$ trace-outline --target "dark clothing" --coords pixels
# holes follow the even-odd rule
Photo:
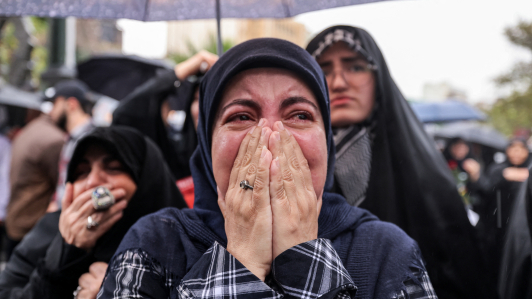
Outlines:
[[[58,229],[60,212],[48,214],[39,223],[17,247],[5,270],[0,275],[0,298],[72,298],[72,294],[78,284],[79,277],[88,271],[89,267],[93,262],[100,261],[108,263],[129,228],[141,217],[165,207],[185,207],[185,204],[166,165],[162,161],[162,154],[152,142],[133,129],[122,127],[111,127],[109,128],[98,128],[79,141],[68,168],[67,182],[75,182],[75,170],[90,145],[99,144],[113,156],[117,157],[136,183],[137,189],[123,213],[123,217],[98,240],[94,248],[89,252],[65,243]]]
[[[446,159],[448,167],[449,167],[456,183],[457,189],[467,208],[471,209],[479,204],[478,194],[477,193],[479,188],[477,182],[472,181],[468,172],[464,168],[464,162],[469,159],[476,160],[472,154],[472,150],[470,144],[459,138],[452,138],[447,144],[443,152],[444,158]],[[469,148],[467,155],[460,160],[455,158],[451,152],[453,146],[458,142],[462,142]]]
[[[504,242],[506,233],[509,232],[509,226],[515,203],[520,191],[524,183],[520,182],[506,180],[503,175],[504,168],[512,167],[516,167],[507,162],[500,164],[491,165],[484,175],[481,176],[477,184],[482,195],[480,204],[477,209],[480,219],[477,227],[480,233],[485,259],[489,266],[489,282],[495,284],[499,276],[500,265],[503,254]],[[525,164],[519,168],[526,168]]]
[[[117,108],[113,113],[113,125],[123,125],[135,128],[153,140],[160,149],[176,180],[191,176],[189,164],[190,158],[197,145],[195,129],[190,112],[190,106],[194,93],[196,85],[186,80],[180,81],[173,70],[163,71],[140,86],[122,100]],[[181,109],[187,112],[185,123],[179,134],[173,134],[172,130],[166,127],[161,117],[161,106],[164,100],[168,100],[172,103],[177,102],[184,106],[170,108],[175,110]],[[180,86],[176,89],[176,82]]]
[[[217,186],[213,175],[211,149],[213,124],[226,84],[239,73],[252,68],[273,67],[291,71],[304,81],[314,94],[322,115],[327,139],[328,157],[328,169],[322,206],[318,221],[318,238],[328,239],[332,245],[331,251],[340,256],[342,268],[346,269],[357,288],[357,296],[364,298],[391,298],[407,288],[404,282],[412,273],[412,268],[425,270],[416,243],[393,224],[381,222],[367,211],[348,205],[343,197],[327,192],[332,186],[335,157],[329,115],[329,101],[326,82],[320,67],[310,55],[292,43],[276,39],[255,39],[236,46],[223,55],[208,73],[202,83],[200,91],[200,115],[198,127],[198,146],[190,162],[195,188],[195,204],[193,210],[166,209],[156,214],[147,216],[133,226],[124,239],[110,265],[100,298],[115,298],[128,292],[149,292],[157,297],[178,297],[174,287],[171,291],[167,286],[183,286],[184,277],[199,278],[192,273],[205,273],[210,270],[208,263],[200,262],[203,254],[209,254],[208,250],[216,247],[215,242],[225,247],[227,243],[223,217],[217,202]],[[134,269],[146,261],[152,261],[147,272],[154,274],[144,280],[139,290],[133,288],[124,281],[122,273],[141,273]],[[297,258],[286,261],[285,269],[297,269]],[[224,290],[238,286],[233,282],[226,280],[219,287]],[[287,275],[286,270],[281,273],[271,273],[273,281]],[[323,289],[324,293],[330,294],[331,289]],[[164,249],[158,245],[164,240]],[[290,295],[279,289],[280,294]],[[231,292],[222,291],[230,297]],[[423,283],[416,280],[418,287]],[[297,285],[283,286],[297,288]],[[355,297],[350,294],[343,298]],[[316,298],[313,292],[309,297]],[[132,256],[124,258],[124,254]]]
[[[371,129],[371,164],[368,184],[365,198],[359,206],[366,209],[381,219],[396,224],[418,243],[425,259],[429,274],[439,298],[489,298],[495,294],[494,286],[485,286],[483,277],[484,269],[476,234],[468,219],[462,200],[457,191],[455,182],[441,154],[435,149],[434,142],[427,134],[392,78],[383,55],[373,38],[364,30],[349,26],[334,26],[323,31],[312,40],[307,47],[307,51],[315,57],[319,57],[328,47],[342,40],[354,51],[361,54],[374,67],[373,71],[376,86],[374,111],[361,125]],[[339,189],[340,194],[348,196],[343,189]]]
[[[529,179],[526,184],[521,184],[521,189],[513,207],[508,224],[506,236],[504,240],[504,246],[498,282],[499,294],[500,298],[509,299],[532,299],[532,180]]]
[[[66,136],[52,121],[48,116],[42,115],[28,124],[13,141],[10,174],[11,192],[5,222],[8,236],[15,241],[20,241],[26,233],[28,233],[41,217],[45,214],[54,193],[58,178],[58,168],[60,155]]]
[[[319,234],[321,238],[297,245],[284,252],[273,261],[270,280],[266,284],[253,274],[225,250],[227,243],[214,234],[197,216],[193,210],[166,209],[143,218],[128,232],[110,265],[101,298],[147,297],[152,298],[281,298],[281,294],[288,298],[316,298],[318,294],[326,298],[356,298],[399,298],[413,298],[433,299],[437,298],[430,283],[418,248],[414,241],[393,224],[382,222],[365,210],[348,206],[342,197],[335,195],[326,199],[331,204],[345,206],[335,215],[338,222],[342,221],[338,229],[329,227]],[[320,216],[320,224],[333,219],[325,219]],[[165,239],[165,247],[157,246]]]

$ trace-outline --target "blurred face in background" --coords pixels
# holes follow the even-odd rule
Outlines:
[[[333,127],[342,127],[359,123],[367,119],[373,110],[375,99],[375,76],[372,71],[370,65],[363,56],[353,51],[343,42],[337,42],[325,51],[317,60],[323,71],[326,77],[328,85],[330,98],[331,122]]]
[[[51,111],[50,110],[49,115],[54,123],[60,128],[65,131],[66,131],[67,116],[67,100],[62,96],[57,96],[53,101],[53,107]]]
[[[507,148],[506,152],[509,161],[512,165],[517,166],[523,164],[527,159],[529,155],[529,153],[528,149],[523,143],[519,142],[514,142]]]
[[[451,147],[450,152],[453,158],[459,161],[465,159],[467,155],[468,155],[470,150],[468,145],[463,141],[459,141],[455,142]]]
[[[131,176],[119,160],[108,153],[103,147],[96,145],[92,145],[87,150],[84,156],[75,168],[73,187],[73,197],[75,198],[84,192],[102,185],[111,185],[111,190],[120,188],[125,190],[126,194],[124,200],[129,201],[135,192],[137,187]]]

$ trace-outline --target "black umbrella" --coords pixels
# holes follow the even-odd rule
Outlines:
[[[220,17],[229,18],[286,18],[295,16],[302,13],[338,7],[384,1],[387,0],[323,0],[319,1],[297,0],[286,1],[272,0],[223,0],[178,0],[92,0],[88,1],[72,0],[0,0],[0,16],[25,16],[30,15],[43,17],[62,18],[71,16],[82,18],[115,19],[124,18],[145,21],[157,21],[203,19],[217,18],[218,28],[218,52],[221,56]]]
[[[0,105],[5,105],[36,110],[41,110],[42,96],[38,93],[33,93],[21,90],[17,88],[10,85],[4,85],[0,87]]]
[[[500,132],[488,126],[477,123],[468,123],[458,122],[441,126],[433,129],[431,133],[434,137],[447,139],[452,138],[460,138],[466,141],[486,146],[500,150],[505,150],[508,143],[507,138],[503,136]]]
[[[156,75],[157,71],[161,70],[172,69],[172,65],[160,60],[148,59],[131,55],[122,55],[119,54],[115,55],[95,56],[77,65],[78,78],[89,86],[91,90],[117,100],[121,100],[136,88],[141,85],[149,79]]]

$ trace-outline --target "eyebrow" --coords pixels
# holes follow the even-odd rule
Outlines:
[[[233,106],[237,105],[249,107],[255,110],[259,110],[260,109],[260,105],[256,102],[250,99],[236,99],[227,105],[222,108],[219,115],[223,115],[227,109]]]
[[[302,103],[311,105],[317,111],[319,111],[319,108],[312,102],[306,98],[304,97],[298,96],[294,96],[296,97],[290,97],[286,99],[283,100],[280,104],[279,109],[281,110],[286,108],[290,106],[298,103]]]
[[[341,58],[341,62],[344,63],[349,62],[353,62],[359,60],[366,61],[366,59],[356,53],[355,52],[355,56],[349,57]],[[325,61],[327,62],[319,63],[320,67],[326,67],[332,65],[332,62],[330,61]]]

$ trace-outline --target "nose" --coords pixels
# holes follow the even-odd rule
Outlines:
[[[348,88],[348,83],[346,79],[345,78],[343,70],[334,70],[327,80],[329,84],[329,87],[331,91],[342,91]]]
[[[98,167],[92,167],[91,171],[88,176],[87,179],[86,183],[87,189],[94,188],[98,186],[102,185],[106,183],[106,176],[105,171]]]

